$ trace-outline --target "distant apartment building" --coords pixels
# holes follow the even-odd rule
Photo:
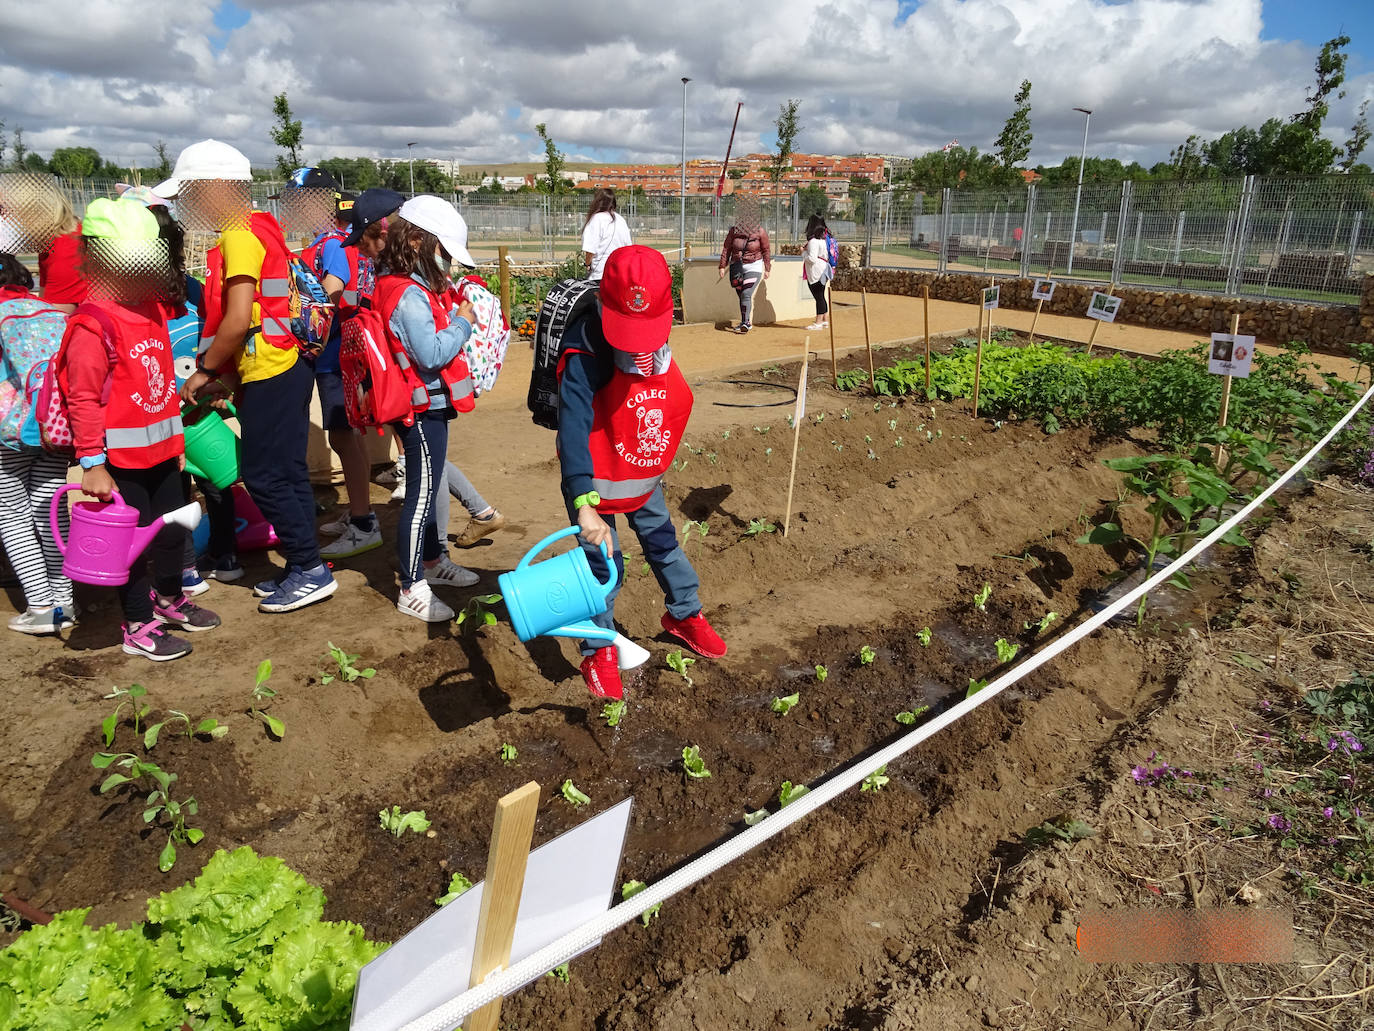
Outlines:
[[[731,159],[730,169],[737,177],[726,176],[722,193],[744,192],[771,197],[775,191],[788,195],[803,187],[820,186],[833,201],[848,198],[850,179],[862,177],[876,183],[887,182],[888,160],[882,157],[860,157],[793,154],[779,184],[774,184],[769,170],[773,164],[773,156],[768,154],[748,154]],[[680,165],[616,165],[592,168],[577,189],[589,190],[601,187],[624,189],[640,186],[649,195],[677,196],[682,187],[682,169]],[[721,163],[719,159],[696,158],[688,161],[686,167],[686,194],[691,195],[713,195],[720,180]]]

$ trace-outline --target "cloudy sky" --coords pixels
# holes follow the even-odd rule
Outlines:
[[[724,149],[737,99],[744,102],[737,148],[767,149],[780,100],[802,98],[799,151],[921,153],[950,141],[990,149],[1022,77],[1033,80],[1033,162],[1056,163],[1079,149],[1083,123],[1073,106],[1093,109],[1089,152],[1151,164],[1191,132],[1207,136],[1301,109],[1320,43],[1344,30],[1351,38],[1346,100],[1335,103],[1328,134],[1343,142],[1361,97],[1374,96],[1374,0],[745,0],[480,0],[328,0],[13,0],[0,4],[0,119],[45,156],[59,146],[89,145],[121,163],[150,164],[159,137],[173,150],[208,135],[234,143],[258,165],[271,164],[271,96],[284,89],[305,126],[305,158],[345,155],[404,157],[412,140],[416,157],[456,158],[466,163],[534,159],[540,151],[531,128],[542,120],[570,158],[604,161],[676,161],[681,143],[683,76],[687,76],[688,156],[719,156]]]

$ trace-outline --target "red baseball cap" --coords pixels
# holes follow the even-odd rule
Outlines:
[[[614,348],[630,353],[640,354],[656,352],[669,339],[673,316],[672,279],[666,260],[657,249],[641,245],[619,247],[607,257],[600,286],[603,335]]]

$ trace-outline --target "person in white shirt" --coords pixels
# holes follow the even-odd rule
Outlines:
[[[827,239],[828,230],[823,219],[817,215],[811,215],[807,229],[807,241],[804,253],[803,271],[816,305],[816,319],[806,329],[813,330],[826,328],[829,318],[827,299],[827,287],[833,273],[830,265]]]
[[[623,217],[617,213],[615,191],[609,188],[599,188],[595,190],[582,235],[582,245],[584,261],[590,281],[597,282],[601,280],[607,257],[618,248],[631,245],[632,241],[628,225]]]

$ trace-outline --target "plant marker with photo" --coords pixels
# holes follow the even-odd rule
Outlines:
[[[1098,304],[1098,294],[1094,293],[1089,309],[1090,317],[1094,319],[1094,324],[1087,343],[1087,354],[1091,355],[1092,348],[1097,333],[1102,321],[1114,321],[1117,308],[1111,308],[1109,319],[1107,315],[1107,306]],[[1106,298],[1112,298],[1117,284],[1113,281],[1105,295]],[[1103,312],[1103,316],[1096,316],[1090,315],[1095,307]]]

